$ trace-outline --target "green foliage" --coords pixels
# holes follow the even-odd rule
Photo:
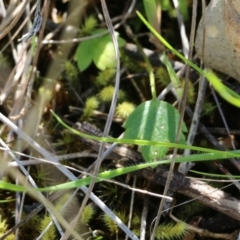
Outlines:
[[[163,86],[167,86],[170,82],[171,80],[167,71],[164,67],[161,67],[157,68],[155,72],[155,76],[156,80],[160,82]]]
[[[114,76],[116,72],[116,69],[114,68],[108,68],[103,71],[100,71],[97,77],[96,76],[96,81],[97,85],[104,86],[106,86],[109,82]]]
[[[107,214],[103,214],[103,220],[105,224],[108,228],[110,232],[112,235],[117,234],[119,229],[117,225]],[[127,223],[127,216],[125,212],[121,212],[115,211],[113,212],[121,219],[123,223]]]
[[[160,0],[161,4],[161,7],[163,11],[168,11],[172,9],[172,5],[170,0]]]
[[[161,225],[157,228],[156,239],[161,240],[167,240],[178,239],[182,239],[182,238],[187,232],[186,225],[183,223],[185,222],[179,222],[175,224],[171,223],[163,225]]]
[[[0,215],[0,237],[6,233],[8,228],[7,221],[5,218],[3,221],[3,217],[4,216]],[[13,240],[15,239],[15,235],[13,234],[11,234],[6,238],[3,239],[9,240]]]
[[[179,5],[179,10],[182,15],[184,19],[184,21],[187,21],[189,18],[188,7],[187,3],[188,4],[187,0],[180,0],[182,1],[178,1]]]
[[[204,71],[189,60],[187,59],[175,49],[150,25],[138,11],[137,14],[144,23],[157,38],[171,51],[178,57],[183,60],[183,61],[194,69],[202,75],[206,77],[211,84],[213,85],[214,89],[218,92],[221,97],[231,104],[235,106],[240,107],[240,96],[229,88],[224,85],[211,70],[207,69],[209,70]]]
[[[117,105],[116,110],[116,116],[120,117],[124,119],[127,119],[134,110],[135,109],[135,105],[129,102],[125,101]]]
[[[171,17],[176,17],[176,14],[175,9],[174,9],[170,0],[160,0],[161,4],[161,7],[163,11],[167,11]],[[187,5],[187,1],[185,0],[180,0],[182,1],[178,1],[179,6],[179,10],[183,17],[185,21],[187,21],[189,17]]]
[[[85,206],[83,210],[82,215],[80,217],[80,222],[83,224],[88,224],[89,222],[93,217],[96,211],[95,210],[95,209],[92,204],[89,204]]]
[[[144,7],[146,14],[148,20],[151,24],[153,26],[156,19],[156,15],[157,5],[156,0],[143,0]]]
[[[31,168],[31,174],[35,181],[38,187],[45,187],[49,185],[49,184],[52,180],[51,176],[52,170],[50,166],[43,164],[41,164]]]
[[[77,205],[77,200],[74,196],[72,199],[72,194],[70,192],[66,192],[60,196],[56,202],[55,205],[56,210],[59,211],[61,210],[61,214],[64,215],[70,210],[71,211],[73,206]],[[65,205],[67,201],[68,202],[71,197],[71,200],[66,207],[63,208],[65,209],[62,209],[64,205]]]
[[[104,214],[103,216],[103,220],[105,224],[109,230],[111,234],[117,234],[118,230],[118,226],[117,225],[108,215]]]
[[[129,71],[137,73],[141,73],[146,70],[146,64],[141,62],[134,59],[134,60],[126,53],[124,49],[121,50],[121,59],[122,65],[128,69]]]
[[[146,14],[148,20],[151,25],[153,25],[153,16],[156,15],[157,5],[157,3],[155,3],[159,0],[143,0],[144,7]],[[160,2],[161,10],[167,12],[170,17],[176,17],[176,11],[172,4],[172,1],[170,0],[160,0]],[[189,17],[188,9],[187,0],[180,0],[182,1],[178,1],[179,6],[179,10],[183,17],[185,21],[187,21]]]
[[[112,68],[116,67],[116,63],[114,47],[112,41],[111,37],[109,34],[103,36],[85,41],[79,44],[74,58],[77,62],[80,71],[84,71],[91,63],[93,61],[97,68],[101,70],[104,70],[108,68]],[[122,38],[118,37],[118,33],[115,33],[117,37],[118,41],[119,47],[125,46],[125,42]],[[106,31],[106,29],[98,29],[93,32],[93,34],[97,34],[102,33]]]
[[[38,223],[37,228],[39,233],[42,233],[48,225],[52,220],[52,219],[49,215],[45,215]],[[52,224],[48,230],[43,236],[41,239],[44,240],[53,240],[57,239],[56,230],[55,231],[55,226]]]
[[[114,92],[114,86],[110,85],[111,86],[107,86],[102,89],[98,95],[100,100],[103,102],[110,102],[112,100]],[[121,101],[124,99],[126,95],[124,91],[123,90],[119,90],[118,95],[118,100]]]
[[[140,214],[138,215],[136,214],[132,219],[131,223],[131,227],[133,232],[136,236],[140,236],[140,227],[141,223]]]
[[[88,35],[92,33],[95,29],[97,25],[97,21],[95,17],[91,15],[91,16],[88,17],[85,21],[83,25],[80,30],[81,34],[81,36]]]
[[[117,206],[121,205],[121,195],[120,197],[121,191],[122,189],[117,185],[112,183],[104,182],[103,182],[98,186],[100,187],[99,190],[97,190],[99,197],[100,198],[108,205],[110,206],[114,206],[114,208],[117,204]]]
[[[181,99],[182,97],[183,89],[181,85],[180,79],[179,78],[175,72],[167,56],[165,55],[167,54],[162,54],[160,58],[160,59],[162,62],[166,67],[168,71],[168,72],[172,85],[175,89],[178,99]]]
[[[82,137],[105,142],[112,142],[130,144],[134,144],[154,146],[158,146],[177,147],[181,149],[188,149],[200,151],[209,152],[204,154],[193,154],[189,156],[181,157],[176,157],[176,163],[206,161],[218,159],[224,159],[232,157],[240,158],[240,151],[220,151],[212,149],[204,148],[173,143],[148,141],[149,140],[137,140],[109,138],[103,138],[80,133],[76,130],[72,129],[73,132]],[[97,175],[96,182],[99,182],[103,180],[111,179],[118,176],[143,169],[149,167],[155,167],[162,164],[171,164],[171,159],[169,160],[163,160],[155,162],[145,163],[127,167],[120,168],[113,170],[106,171]],[[88,185],[92,181],[92,177],[88,177],[76,180],[61,184],[55,185],[50,187],[33,189],[35,190],[43,192],[65,190]],[[27,192],[27,187],[13,184],[0,180],[0,189],[3,189],[18,192]],[[235,175],[231,175],[231,177],[237,178],[240,178],[240,176]],[[226,175],[224,177],[230,177]],[[60,123],[63,124],[63,122]],[[67,125],[64,126],[67,127]]]
[[[74,64],[69,61],[66,61],[66,62],[64,66],[65,72],[68,79],[72,82],[76,81],[78,75],[78,71]]]
[[[211,113],[216,108],[216,104],[214,107],[213,103],[206,101],[205,101],[203,105],[203,109],[202,112],[203,112],[201,116],[202,117],[205,115],[207,115]]]
[[[155,141],[170,142],[175,142],[180,116],[179,112],[167,102],[156,100],[152,100],[143,103],[136,108],[129,117],[125,123],[124,126],[126,130],[124,134],[124,138],[133,139],[142,139]],[[162,146],[163,147],[155,146],[140,146],[140,150],[144,158],[147,162],[151,162],[159,158],[164,157],[167,152],[169,148]],[[185,124],[183,124],[179,143],[185,143],[185,137],[183,133],[187,131]]]
[[[195,103],[196,97],[196,93],[192,82],[190,81],[188,81],[187,92],[187,102],[188,104],[192,104]],[[185,83],[185,79],[182,79],[181,84],[182,87],[181,87],[183,90]]]
[[[82,119],[86,120],[90,118],[93,114],[93,111],[97,109],[99,105],[99,102],[97,98],[93,96],[94,97],[90,97],[86,100],[85,107],[84,107]]]

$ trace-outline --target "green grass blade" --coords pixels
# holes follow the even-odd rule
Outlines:
[[[211,149],[193,146],[191,146],[184,144],[180,144],[168,142],[153,141],[147,140],[127,139],[122,139],[103,137],[99,137],[86,134],[78,131],[72,128],[66,124],[51,110],[52,113],[59,123],[74,134],[87,139],[90,139],[102,142],[109,142],[123,144],[147,145],[172,148],[187,149],[194,150],[199,152],[214,153],[218,155],[222,154],[222,155],[226,156],[224,158],[236,158],[240,157],[239,154],[238,154],[233,151],[222,151]]]
[[[214,87],[218,92],[220,96],[230,103],[235,106],[240,107],[240,96],[237,94],[220,82],[216,75],[213,74],[208,71],[206,72],[204,71],[182,55],[175,49],[158,33],[146,20],[137,10],[137,14],[139,17],[143,22],[149,29],[159,40],[161,42],[170,50],[177,56],[187,64],[190,66],[202,75],[206,77],[210,83],[212,83]]]
[[[225,175],[219,174],[209,173],[201,172],[193,170],[190,170],[190,172],[201,175],[205,177],[206,176],[212,177],[213,179],[213,177],[220,178],[229,178],[240,179],[240,176],[238,175]]]
[[[111,170],[98,174],[96,178],[96,182],[98,182],[114,178],[115,177],[135,171],[143,169],[149,167],[154,167],[158,165],[165,164],[169,164],[171,163],[171,159],[167,160],[162,160],[154,162],[146,163],[141,164],[128,167],[118,168],[120,169]],[[176,160],[177,163],[186,162],[190,162],[207,161],[216,159],[224,159],[228,156],[228,152],[220,152],[220,150],[218,154],[214,153],[200,154],[192,155],[184,157],[178,157]],[[93,177],[86,177],[86,178],[73,181],[53,186],[43,188],[36,189],[34,190],[44,192],[51,191],[57,191],[71,189],[76,188],[87,185],[91,182],[92,178]],[[28,190],[23,186],[21,186],[9,183],[2,181],[0,181],[0,189],[8,190],[18,192],[25,192]],[[240,151],[234,151],[235,156],[240,156]]]

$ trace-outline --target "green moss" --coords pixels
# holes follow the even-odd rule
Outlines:
[[[98,76],[96,78],[96,85],[102,86],[106,86],[112,79],[114,76],[116,72],[116,69],[114,68],[107,68],[106,70],[99,72]]]
[[[98,95],[100,100],[103,102],[110,102],[112,100],[114,93],[114,86],[110,86],[112,85],[105,87],[100,91],[100,93]],[[118,100],[121,101],[124,99],[125,99],[126,95],[124,91],[120,90],[119,89],[118,96]]]
[[[161,240],[181,239],[185,235],[187,231],[186,226],[183,221],[178,223],[174,223],[164,224],[160,225],[157,229],[156,239]]]
[[[38,224],[37,228],[40,234],[41,233],[42,233],[48,225],[52,220],[52,219],[49,215],[45,215],[40,221]],[[53,240],[57,239],[56,230],[55,231],[55,226],[52,224],[48,230],[43,236],[41,239],[44,240]]]
[[[135,107],[135,105],[129,102],[126,101],[122,103],[117,105],[116,112],[116,116],[120,117],[124,119],[128,118],[130,114],[134,111]]]
[[[89,97],[86,101],[85,106],[83,112],[83,114],[82,119],[85,120],[89,120],[92,115],[93,115],[93,111],[97,109],[99,105],[99,102],[97,98],[95,97]]]
[[[155,72],[155,77],[156,81],[160,83],[164,86],[167,86],[171,81],[169,75],[167,71],[164,67],[160,67],[156,69]]]
[[[4,219],[3,221],[3,217],[4,216],[0,215],[0,237],[4,235],[7,231],[8,230],[8,226],[6,222],[7,222],[7,219]],[[15,235],[13,234],[8,235],[6,238],[3,239],[9,240],[13,240],[15,239]]]
[[[71,82],[72,83],[74,83],[77,79],[78,75],[78,71],[75,65],[69,61],[66,61],[64,66],[65,72],[65,73],[67,77]]]

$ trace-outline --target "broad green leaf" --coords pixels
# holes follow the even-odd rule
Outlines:
[[[116,63],[114,47],[112,41],[110,34],[102,37],[95,42],[96,43],[94,47],[93,54],[93,60],[95,64],[99,69],[103,71],[104,70],[107,68],[112,68],[116,67]],[[125,41],[122,38],[118,37],[118,41],[119,47],[121,47],[125,45]]]
[[[80,71],[84,71],[87,67],[88,68],[91,63],[93,59],[93,51],[95,43],[95,39],[91,39],[87,41],[82,41],[84,42],[80,43],[75,54],[74,59],[77,61],[78,67]]]
[[[170,142],[175,142],[180,116],[177,110],[168,103],[163,101],[156,100],[152,100],[143,103],[137,107],[127,120],[124,125],[126,129],[124,134],[124,138],[157,141]],[[167,146],[158,147],[160,146],[148,146],[140,146],[141,153],[146,161],[149,162],[156,160],[158,158],[162,158],[169,151]],[[185,143],[185,137],[183,133],[187,131],[185,124],[183,124],[182,131],[179,143]]]
[[[78,47],[74,58],[77,61],[78,65],[80,71],[84,71],[91,63],[93,60],[95,64],[100,70],[104,70],[107,68],[112,68],[116,66],[115,52],[114,49],[111,37],[110,35],[103,35],[103,36],[81,42]],[[118,37],[118,41],[119,47],[125,46],[125,42],[122,38]],[[98,29],[93,32],[93,36],[94,35],[101,33],[106,32],[106,29]],[[117,31],[115,34],[118,35]]]

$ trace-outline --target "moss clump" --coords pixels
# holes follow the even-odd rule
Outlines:
[[[174,223],[164,224],[161,225],[157,228],[156,239],[161,240],[166,240],[177,239],[181,238],[187,233],[187,229],[185,224],[183,223],[185,222],[179,222],[175,224]]]
[[[120,104],[119,103],[116,109],[116,116],[120,117],[124,119],[128,118],[130,114],[134,111],[135,107],[135,105],[129,102],[126,101],[124,102]]]

